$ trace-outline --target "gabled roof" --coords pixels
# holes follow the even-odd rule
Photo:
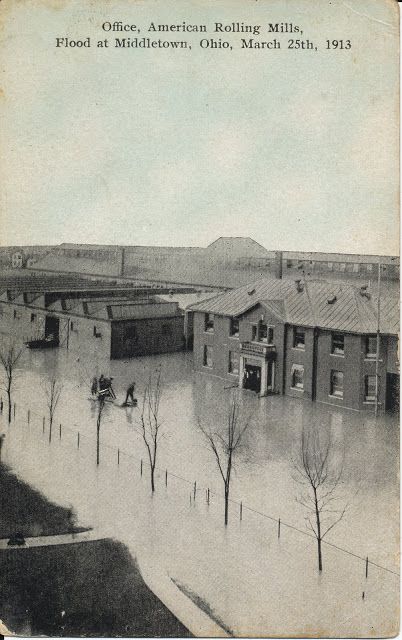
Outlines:
[[[258,304],[270,309],[275,316],[290,324],[331,329],[353,333],[375,333],[377,329],[377,297],[363,294],[359,287],[339,282],[309,281],[302,283],[302,290],[298,291],[296,283],[291,280],[276,280],[263,278],[254,283],[218,295],[190,306],[188,311],[199,311],[219,315],[236,317],[244,314]],[[399,299],[385,294],[380,300],[380,333],[396,335],[399,331]]]

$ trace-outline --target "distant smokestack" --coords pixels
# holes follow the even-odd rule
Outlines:
[[[274,269],[275,277],[279,279],[282,279],[283,273],[283,252],[281,251],[277,251],[275,252],[274,265]]]

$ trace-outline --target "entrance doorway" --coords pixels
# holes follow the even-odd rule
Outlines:
[[[400,376],[397,374],[387,373],[386,401],[386,410],[392,412],[399,412],[399,398]]]
[[[254,365],[246,364],[244,374],[244,381],[243,388],[252,390],[257,393],[259,393],[261,389],[261,367]]]
[[[57,345],[59,342],[59,318],[52,316],[46,316],[45,323],[45,338],[55,342]]]

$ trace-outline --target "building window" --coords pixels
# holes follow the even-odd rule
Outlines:
[[[36,315],[35,313],[31,313],[30,320],[31,324],[32,323],[36,321]]]
[[[331,370],[331,377],[330,394],[339,398],[343,398],[344,381],[344,375],[342,371]]]
[[[304,367],[301,365],[292,365],[291,376],[291,384],[292,388],[304,390]]]
[[[293,261],[291,259],[287,259],[286,263],[286,267],[289,269],[293,267]]]
[[[212,346],[206,345],[204,345],[203,364],[204,366],[212,368],[213,366],[213,350]]]
[[[354,273],[358,273],[359,271],[359,267],[361,266],[357,263],[354,263],[353,266],[353,271]]]
[[[239,373],[239,353],[236,351],[229,351],[229,362],[228,371],[229,373],[238,375]]]
[[[72,321],[70,321],[70,330],[73,331],[74,331],[74,322]]]
[[[239,337],[239,320],[236,318],[231,318],[230,323],[230,336],[233,337]]]
[[[213,332],[214,330],[214,315],[212,314],[206,313],[205,316],[204,323],[204,328],[205,332]]]
[[[338,333],[333,333],[331,339],[331,353],[335,355],[344,355],[344,334]]]
[[[328,262],[327,265],[328,270],[331,271],[332,271],[333,267],[333,263],[332,262]]]
[[[268,327],[268,325],[260,321],[257,325],[252,325],[252,341],[256,341],[261,342],[268,344],[273,344],[274,332],[273,327]]]
[[[366,266],[368,272],[371,272],[373,269],[373,264],[369,263]]]
[[[294,327],[293,334],[293,346],[294,348],[303,349],[304,351],[305,345],[305,331],[303,328],[299,327]]]
[[[376,358],[377,350],[377,340],[376,336],[366,336],[365,341],[365,357],[370,359],[374,359]]]
[[[346,263],[339,263],[339,271],[341,272],[345,272],[346,268]]]
[[[97,338],[100,338],[102,336],[101,332],[98,331],[96,326],[94,326],[93,329],[93,336]]]
[[[376,376],[374,375],[366,375],[365,378],[365,398],[364,398],[366,402],[375,402],[376,396]]]

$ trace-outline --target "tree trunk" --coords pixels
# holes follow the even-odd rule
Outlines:
[[[96,458],[96,462],[97,466],[99,466],[100,458],[100,425],[97,425],[97,443]]]
[[[318,503],[317,492],[316,488],[314,488],[315,511],[316,515],[317,532],[316,539],[317,537],[318,553],[318,564],[319,572],[323,571],[322,570],[322,547],[321,549],[322,541],[321,530],[320,515],[320,511]]]
[[[12,405],[11,394],[11,390],[9,389],[7,390],[8,400],[8,421],[9,425],[11,423],[12,415]]]
[[[229,525],[228,524],[229,503],[229,486],[225,486],[225,526]]]
[[[318,552],[318,564],[319,572],[322,572],[322,557],[321,542],[321,538],[317,538]]]
[[[154,494],[155,491],[154,472],[154,467],[151,465],[151,489]]]

